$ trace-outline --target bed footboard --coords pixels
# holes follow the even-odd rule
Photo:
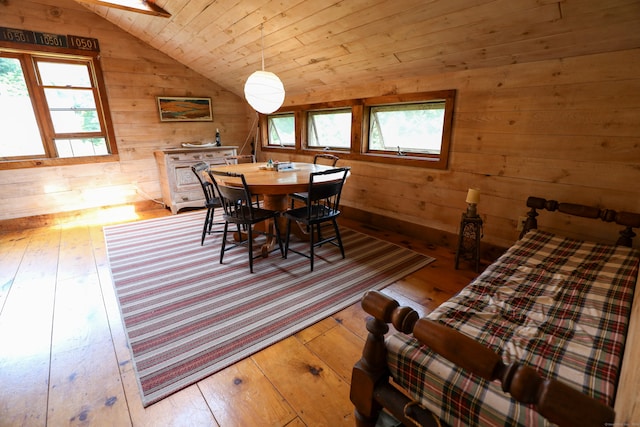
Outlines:
[[[505,365],[498,354],[455,330],[446,326],[418,316],[417,312],[408,307],[400,307],[396,301],[377,291],[370,291],[363,297],[362,304],[365,311],[374,317],[366,323],[369,333],[361,359],[353,368],[351,388],[351,399],[355,406],[356,423],[359,427],[374,426],[380,411],[383,406],[400,421],[407,425],[415,424],[429,426],[439,425],[432,414],[390,384],[384,336],[389,330],[389,322],[399,331],[411,334],[422,343],[460,367],[490,381],[499,380],[503,390],[522,403],[535,405],[537,411],[548,420],[561,426],[602,426],[613,422],[615,415],[612,408],[558,381],[541,378],[535,369],[515,363]]]
[[[389,330],[388,323],[393,323],[398,330],[411,332],[413,326],[418,319],[418,313],[407,307],[400,308],[396,301],[379,292],[371,291],[363,296],[362,305],[366,312],[373,316],[367,323],[368,337],[365,343],[362,357],[355,365],[352,371],[350,398],[355,407],[355,418],[357,427],[374,427],[380,412],[383,407],[396,417],[399,421],[406,425],[416,424],[428,427],[438,427],[438,423],[431,413],[420,407],[413,404],[413,400],[409,398],[389,383],[390,375],[387,364],[384,336]]]

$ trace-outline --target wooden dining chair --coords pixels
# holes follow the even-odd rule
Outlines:
[[[306,206],[288,210],[283,213],[287,221],[286,239],[284,253],[284,257],[287,258],[289,250],[310,259],[310,271],[314,270],[314,249],[327,243],[331,243],[339,248],[343,259],[345,254],[336,218],[340,215],[339,205],[342,189],[350,168],[336,168],[310,174],[310,179]],[[309,232],[309,254],[291,249],[290,244],[291,224],[293,220],[307,226]],[[332,222],[334,234],[325,238],[322,234],[322,224]]]
[[[255,155],[251,154],[242,154],[238,155],[228,155],[224,157],[225,162],[227,165],[243,163],[256,163],[256,159]]]
[[[214,223],[215,208],[223,208],[220,200],[216,195],[214,185],[207,178],[206,174],[210,166],[205,162],[199,162],[191,166],[191,169],[196,176],[202,188],[205,199],[205,206],[207,210],[204,223],[201,239],[201,247],[204,243],[205,237],[213,232],[222,232],[222,230],[212,230]],[[218,225],[223,225],[223,222],[215,224]]]
[[[313,164],[322,164],[335,167],[339,159],[338,156],[326,153],[320,154],[315,154]],[[308,195],[306,192],[297,192],[289,195],[291,199],[291,208],[294,209],[296,200],[297,201],[301,202],[306,205]]]
[[[338,156],[326,153],[321,153],[323,154],[316,154],[314,157],[314,164],[322,164],[330,166],[336,166],[337,162],[340,158]]]
[[[256,163],[256,158],[254,154],[242,154],[238,155],[228,155],[224,157],[225,162],[227,165],[231,165],[243,163]],[[260,196],[256,194],[254,197],[254,203],[257,208],[260,204]]]
[[[224,210],[223,218],[225,222],[220,257],[220,263],[222,263],[226,251],[238,246],[243,245],[248,247],[250,272],[253,273],[253,263],[254,259],[262,256],[262,252],[255,256],[253,254],[254,234],[260,234],[271,238],[275,238],[282,256],[284,257],[284,253],[277,219],[281,214],[277,211],[256,207],[252,202],[253,196],[248,187],[244,175],[231,172],[209,170],[209,174],[218,194]],[[273,233],[254,230],[254,225],[268,220],[272,221],[275,229]],[[229,224],[236,224],[238,241],[231,242],[227,240]],[[224,178],[238,179],[241,185],[233,186],[224,183]],[[245,232],[247,239],[243,239]]]

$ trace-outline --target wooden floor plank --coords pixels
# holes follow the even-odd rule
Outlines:
[[[338,326],[338,324],[334,317],[328,317],[324,319],[297,333],[296,332],[296,337],[304,344],[316,338],[329,330]]]
[[[354,426],[353,407],[349,400],[349,384],[342,379],[325,363],[310,351],[296,337],[289,337],[252,356],[264,374],[297,412],[300,418],[306,425],[329,426]]]
[[[332,318],[341,325],[363,340],[365,340],[368,333],[366,329],[366,322],[369,316],[362,308],[359,301],[358,302],[333,315]]]
[[[288,424],[296,418],[296,413],[282,396],[267,379],[259,369],[251,358],[247,358],[199,382],[198,385],[210,407],[217,421],[221,426],[230,427],[256,426],[260,425],[271,426],[283,426]]]
[[[286,427],[309,427],[300,420],[300,418],[296,418],[291,422],[286,425]]]
[[[90,275],[59,280],[56,289],[52,344],[48,421],[52,425],[106,425],[107,420],[118,426],[130,426],[129,412],[120,378],[116,357],[105,311],[99,281],[96,273]]]
[[[73,226],[69,225],[61,228],[61,237],[59,259],[59,271],[57,276],[58,280],[62,280],[73,277],[80,277],[95,274],[96,270],[90,235],[89,228],[85,226]]]
[[[351,376],[353,367],[357,361],[361,358],[364,345],[364,341],[346,328],[342,326],[338,326],[327,331],[304,345],[325,363],[345,381],[349,384],[351,383]],[[340,348],[340,353],[334,350]]]
[[[28,245],[29,241],[29,230],[20,231],[4,233],[0,234],[0,314],[2,311],[3,306],[19,267]]]
[[[17,271],[0,317],[0,397],[0,412],[3,423],[13,426],[45,426],[47,415],[49,368],[52,324],[59,244],[59,231],[54,229],[39,229],[31,231],[28,247]]]
[[[100,280],[93,242],[97,228],[102,232],[101,227],[73,226],[62,227],[59,268],[63,274],[59,275],[56,291],[52,349],[52,356],[48,421],[54,425],[65,423],[72,425],[107,425],[108,420],[114,425],[131,426],[129,409],[121,380]]]

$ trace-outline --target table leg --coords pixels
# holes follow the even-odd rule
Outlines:
[[[263,205],[265,209],[274,210],[282,212],[288,209],[288,195],[272,194],[263,195]],[[261,247],[262,256],[266,258],[270,252],[276,248],[277,242],[275,238],[268,236],[266,243]],[[297,223],[292,224],[291,233],[304,240],[308,240],[309,238],[307,231]],[[283,217],[278,217],[278,225],[280,232],[280,236],[283,242],[286,237],[286,230],[287,220]],[[271,234],[275,234],[275,229],[272,222],[270,221],[265,226],[265,231]]]
[[[268,194],[263,196],[263,205],[265,209],[280,211],[286,210],[287,200],[287,195],[276,195]],[[267,235],[267,240],[261,249],[262,255],[264,258],[268,257],[269,253],[277,247],[277,242],[275,238]],[[256,226],[263,225],[265,233],[266,232],[273,235],[275,232],[274,224],[270,221],[265,224],[256,224]],[[282,225],[283,223],[282,218],[278,218],[278,225],[281,231],[282,229]],[[282,231],[281,232],[281,238],[282,236]]]

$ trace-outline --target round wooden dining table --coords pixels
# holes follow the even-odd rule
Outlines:
[[[212,165],[209,170],[243,174],[248,187],[252,194],[262,196],[264,209],[284,211],[288,208],[288,194],[308,191],[310,179],[310,173],[328,170],[335,167],[310,163],[292,163],[292,169],[279,171],[272,169],[267,169],[267,163],[245,163],[226,165]],[[230,186],[242,184],[238,177],[230,177],[216,176],[217,179]],[[295,225],[290,231],[302,239],[308,239],[307,230]],[[266,244],[262,248],[262,254],[265,258],[275,246],[275,239],[268,239]],[[281,235],[286,229],[286,221],[283,217],[279,225]]]

